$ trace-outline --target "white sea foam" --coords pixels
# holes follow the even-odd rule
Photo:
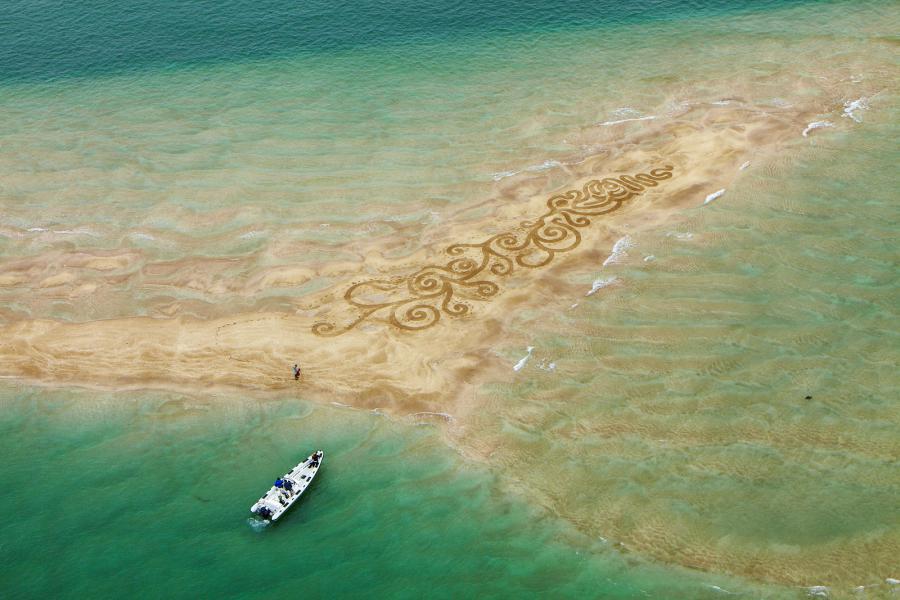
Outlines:
[[[678,240],[689,240],[693,238],[693,234],[689,232],[673,232],[671,231],[666,234],[666,237],[673,237]]]
[[[425,415],[434,416],[438,416],[443,418],[448,421],[453,422],[454,418],[451,414],[443,412],[419,412],[412,415],[413,416]]]
[[[655,260],[657,258],[653,255],[648,255],[643,258],[644,263],[645,262],[651,262]]]
[[[599,278],[595,280],[592,284],[592,288],[585,294],[586,297],[590,296],[594,294],[601,289],[609,286],[618,281],[618,277],[610,277],[608,278]]]
[[[134,239],[152,241],[156,239],[155,237],[149,234],[142,233],[138,232],[134,232],[128,235]]]
[[[628,122],[643,121],[656,119],[656,116],[651,115],[651,116],[636,117],[613,120],[596,123],[597,126],[608,126],[620,124]]]
[[[525,167],[524,169],[513,171],[506,171],[494,173],[491,178],[495,181],[498,181],[504,178],[516,175],[525,172],[541,172],[556,167],[560,167],[564,164],[556,160],[545,160],[542,164]]]
[[[706,196],[703,204],[705,205],[711,202],[720,197],[727,191],[723,188]]]
[[[719,101],[714,101],[710,104],[722,106],[724,105],[728,105],[732,102],[728,100],[717,100]]]
[[[501,172],[496,172],[492,174],[492,180],[497,181],[501,180],[507,177],[513,176],[519,173],[521,171],[503,171]]]
[[[553,168],[581,164],[585,159],[572,162],[563,162],[552,159],[548,159],[539,164],[528,166],[522,169],[496,172],[491,176],[494,181],[499,181],[505,178],[528,172],[542,172]],[[595,126],[607,126],[636,121],[642,121],[656,119],[656,116],[628,116],[631,115],[640,115],[639,111],[627,107],[623,107],[613,111],[613,115],[622,118],[596,123]],[[597,152],[603,145],[585,145],[581,147],[583,151],[590,153]],[[568,140],[563,140],[564,143],[568,143]]]
[[[261,237],[265,235],[266,231],[257,231],[253,230],[255,231],[250,231],[237,236],[241,239],[251,239]]]
[[[809,132],[815,129],[827,127],[834,127],[833,123],[826,121],[818,121],[809,123],[802,133],[802,137],[807,137]]]
[[[516,372],[520,371],[526,365],[532,354],[534,347],[532,346],[527,346],[527,354],[523,357],[513,366],[513,370]]]
[[[730,595],[736,595],[736,592],[733,592],[725,589],[717,585],[709,584],[708,583],[708,587],[718,592]]]
[[[825,598],[829,598],[829,591],[827,586],[823,586],[812,586],[808,588],[808,595],[812,597]]]
[[[862,97],[856,100],[844,102],[843,117],[848,117],[858,123],[862,122],[861,118],[856,115],[855,112],[866,110],[869,108],[868,102],[868,98]]]
[[[690,108],[692,103],[688,101],[680,101],[678,102],[672,101],[667,103],[665,113],[668,116],[675,116],[679,114],[683,114],[686,110]]]
[[[899,585],[900,585],[900,580],[893,578],[887,578],[886,577],[885,582],[892,586]]]
[[[551,372],[555,371],[556,367],[556,363],[552,362],[547,359],[543,359],[538,366],[539,369]]]
[[[248,518],[247,522],[251,529],[256,532],[260,532],[264,530],[271,522],[260,519],[252,518]]]
[[[563,166],[563,163],[556,160],[546,160],[538,165],[529,166],[524,169],[525,171],[534,172],[539,172],[547,170],[551,168]]]
[[[639,116],[642,112],[631,107],[626,106],[614,110],[611,114],[617,117],[622,117]]]
[[[36,233],[45,233],[47,232],[58,235],[85,235],[95,237],[98,235],[89,230],[84,229],[68,230],[70,229],[52,230],[41,227],[34,227],[27,229],[27,232]]]
[[[576,302],[571,305],[570,309],[573,309],[577,307],[578,305],[578,303]]]
[[[751,165],[751,161],[746,161],[740,166],[739,170],[743,171],[744,170]]]
[[[627,255],[627,250],[634,247],[633,239],[630,236],[626,235],[615,242],[611,253],[603,263],[604,267],[619,261]]]

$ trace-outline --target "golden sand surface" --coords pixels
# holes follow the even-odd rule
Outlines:
[[[257,312],[218,319],[167,318],[131,318],[73,323],[23,319],[3,326],[2,375],[73,384],[112,386],[245,386],[266,389],[288,389],[294,385],[289,366],[299,361],[305,373],[304,392],[340,393],[358,405],[396,411],[448,409],[447,391],[471,379],[475,373],[491,369],[490,343],[500,335],[506,318],[529,305],[534,287],[563,295],[565,270],[591,263],[611,246],[624,222],[634,229],[659,227],[671,213],[696,205],[704,189],[728,186],[739,174],[740,164],[796,137],[805,120],[787,112],[748,122],[754,109],[737,109],[743,118],[735,119],[731,111],[717,111],[695,123],[690,114],[631,138],[616,151],[587,157],[567,169],[572,181],[567,187],[575,190],[596,179],[649,172],[671,165],[673,177],[630,198],[614,212],[597,216],[592,224],[579,230],[579,245],[538,269],[522,269],[507,275],[490,275],[504,286],[455,318],[450,309],[438,326],[406,332],[378,312],[341,336],[323,338],[315,325],[332,321],[352,321],[360,315],[341,298],[359,274],[372,274],[376,280],[406,276],[443,257],[442,246],[481,242],[496,231],[511,231],[546,212],[549,191],[542,176],[502,186],[486,218],[466,219],[465,215],[432,231],[422,231],[423,245],[401,262],[383,257],[398,240],[374,240],[389,246],[355,248],[362,261],[321,265],[315,274],[329,276],[340,282],[333,288],[301,300],[294,314]],[[63,271],[37,282],[36,288],[75,299],[90,294],[94,279],[79,275],[114,270],[134,259],[127,252],[93,256],[82,251],[14,262],[0,276],[6,287],[31,280],[36,261],[52,260],[64,265]],[[248,294],[268,286],[302,283],[313,275],[309,266],[292,270],[281,267],[245,282]],[[187,276],[179,263],[180,287],[203,285],[218,260],[200,258],[191,264],[194,277]],[[162,275],[175,264],[149,265],[147,272]]]
[[[417,224],[395,235],[354,241],[343,255],[357,259],[266,269],[240,282],[219,278],[232,259],[195,257],[146,265],[141,271],[146,283],[187,290],[236,291],[251,297],[269,288],[301,285],[314,277],[327,277],[336,284],[296,301],[293,310],[257,311],[218,318],[193,318],[179,314],[190,301],[173,298],[171,312],[174,316],[127,318],[73,323],[29,318],[7,308],[0,347],[0,374],[38,381],[107,386],[233,386],[266,389],[292,389],[291,365],[298,361],[305,371],[304,390],[349,396],[357,405],[395,411],[447,408],[454,400],[447,391],[492,368],[491,342],[500,336],[509,317],[550,296],[566,296],[566,273],[597,263],[626,228],[630,233],[662,227],[674,213],[699,205],[708,191],[728,187],[740,177],[743,162],[763,163],[796,141],[819,107],[756,107],[733,98],[727,106],[694,106],[678,116],[620,139],[623,128],[587,128],[579,134],[603,149],[565,164],[563,185],[557,175],[533,175],[497,182],[496,196],[475,206],[464,207],[435,227]],[[0,285],[13,289],[28,282],[28,301],[36,303],[41,296],[79,301],[90,297],[97,287],[128,278],[119,273],[139,258],[135,251],[57,251],[0,265]],[[388,304],[413,297],[408,279],[472,257],[465,245],[476,246],[509,234],[515,246],[531,229],[542,229],[548,237],[528,240],[526,250],[508,254],[518,261],[508,274],[496,260],[467,281],[487,284],[486,291],[455,285],[449,301],[441,294],[433,304],[445,306],[418,323]],[[582,214],[554,215],[567,228],[558,240],[551,218],[534,226],[548,211],[548,202],[600,181],[625,176],[610,187],[609,198]],[[421,242],[401,259],[388,258],[399,245],[407,245],[412,238]],[[666,172],[668,177],[642,186],[632,178]],[[390,282],[395,288],[375,289],[369,282]],[[355,293],[356,307],[343,296]],[[637,184],[635,193],[626,187],[629,180]],[[622,190],[624,201],[611,202]],[[370,310],[384,304],[388,310]]]
[[[353,239],[330,260],[289,267],[262,268],[254,276],[236,281],[219,275],[228,272],[230,259],[191,257],[144,266],[144,284],[255,296],[270,288],[298,286],[320,277],[333,283],[291,303],[261,301],[253,312],[202,315],[203,307],[173,294],[170,305],[149,316],[75,322],[34,318],[10,305],[5,308],[0,333],[0,376],[47,384],[111,388],[165,388],[203,391],[232,388],[292,394],[397,415],[447,415],[446,433],[465,455],[496,465],[531,499],[587,531],[616,541],[620,547],[695,568],[722,571],[799,586],[825,571],[844,584],[880,573],[895,560],[900,541],[897,529],[835,545],[816,545],[779,551],[732,543],[698,525],[698,519],[642,509],[637,521],[627,505],[599,491],[596,499],[571,494],[572,486],[544,468],[533,480],[521,475],[523,465],[533,470],[528,444],[506,449],[480,424],[486,413],[483,386],[513,378],[508,359],[497,354],[496,346],[517,340],[509,322],[528,311],[556,301],[564,309],[571,298],[584,296],[584,286],[570,276],[600,265],[617,238],[661,229],[716,190],[739,188],[747,161],[756,169],[771,169],[802,140],[805,127],[835,109],[839,91],[789,106],[754,105],[737,96],[715,105],[704,103],[687,107],[678,115],[650,122],[587,128],[573,135],[592,151],[573,157],[551,173],[528,173],[496,182],[493,195],[436,223],[398,226],[391,234]],[[128,282],[127,267],[139,260],[136,250],[60,250],[0,264],[0,285],[9,290],[22,286],[22,304],[59,298],[86,303],[99,287]],[[569,432],[570,436],[604,440],[601,451],[624,456],[635,451],[620,434],[655,425],[625,416],[620,421]],[[758,464],[725,465],[710,458],[709,468],[757,470]],[[740,429],[738,423],[732,437],[749,440],[766,432]],[[673,438],[687,444],[698,434],[686,428]],[[291,365],[301,364],[303,381],[293,381]]]

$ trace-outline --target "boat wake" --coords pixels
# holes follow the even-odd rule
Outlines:
[[[255,532],[259,533],[265,530],[271,523],[268,521],[252,517],[247,519],[247,523],[251,529]]]

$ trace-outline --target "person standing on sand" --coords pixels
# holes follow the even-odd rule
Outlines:
[[[294,379],[299,381],[301,376],[302,375],[301,370],[298,364],[293,365]]]

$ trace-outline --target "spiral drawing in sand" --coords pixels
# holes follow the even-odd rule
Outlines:
[[[577,248],[582,242],[581,230],[591,225],[595,218],[618,210],[624,203],[673,175],[674,167],[668,165],[643,173],[587,181],[582,187],[549,197],[546,211],[536,219],[521,222],[515,229],[495,235],[479,243],[460,243],[449,246],[444,251],[450,258],[442,264],[429,264],[410,275],[366,280],[352,284],[343,295],[344,300],[356,313],[350,321],[339,325],[326,321],[316,323],[311,329],[318,336],[335,336],[343,334],[370,319],[380,319],[401,330],[416,331],[435,326],[443,316],[460,317],[471,314],[472,302],[489,300],[500,292],[498,281],[511,275],[518,269],[535,269],[549,265],[557,255]]]

